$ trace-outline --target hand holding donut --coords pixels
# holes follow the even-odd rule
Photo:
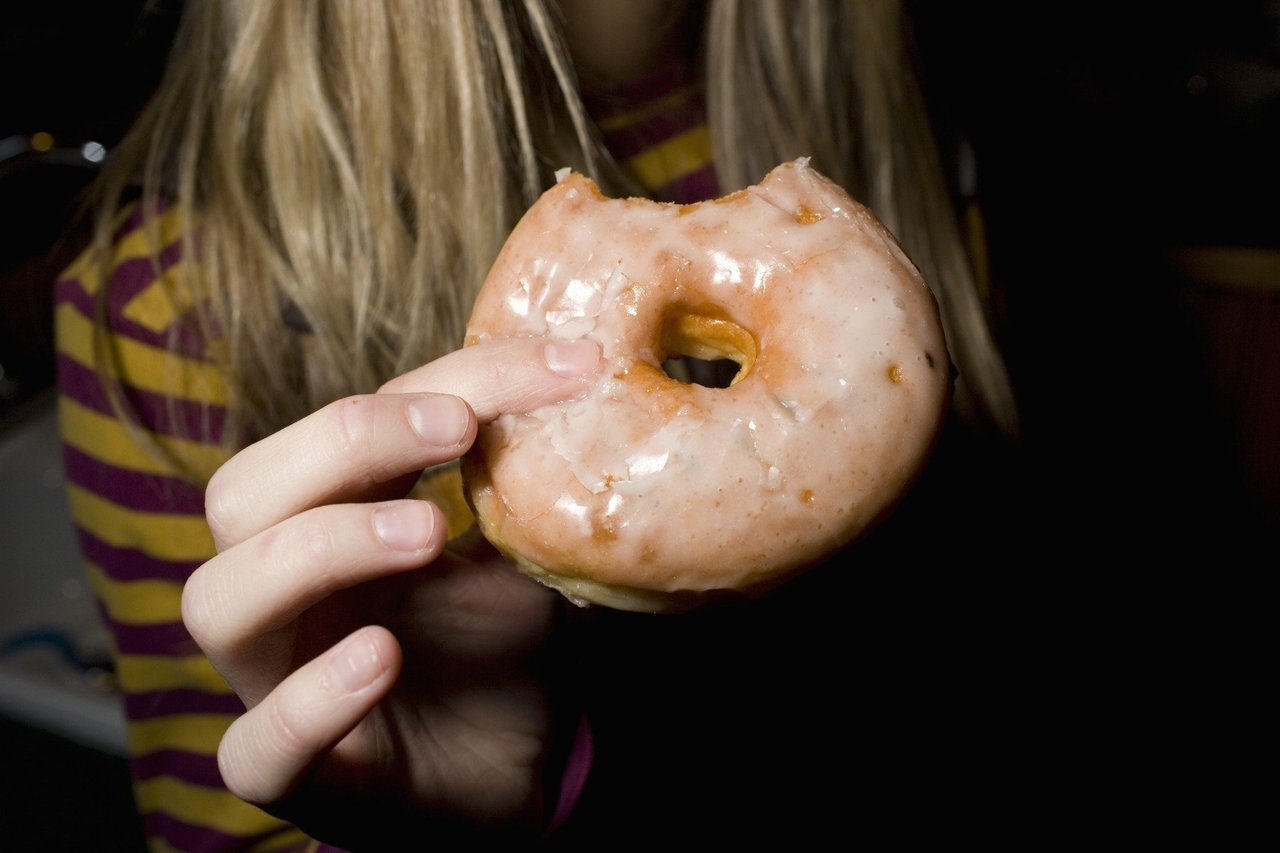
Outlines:
[[[346,398],[241,451],[217,472],[207,491],[207,514],[219,553],[192,575],[184,591],[182,615],[194,638],[249,709],[226,733],[219,750],[219,766],[229,789],[327,840],[368,842],[374,828],[394,836],[425,815],[436,819],[435,833],[469,825],[533,832],[541,810],[540,770],[551,731],[546,690],[533,656],[549,632],[556,597],[494,557],[470,561],[445,552],[445,516],[430,503],[402,498],[423,468],[457,459],[473,442],[479,423],[574,396],[600,367],[596,345],[523,338],[458,351],[393,381],[379,394]]]

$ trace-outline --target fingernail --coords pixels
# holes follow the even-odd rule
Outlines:
[[[389,549],[404,551],[417,551],[429,546],[435,523],[434,514],[426,503],[418,501],[412,501],[381,506],[373,511],[373,524],[377,535]]]
[[[341,691],[348,694],[357,692],[367,687],[377,679],[385,669],[375,643],[371,641],[365,631],[351,637],[335,651],[331,658],[329,666],[330,681]]]
[[[544,348],[544,357],[549,369],[558,375],[569,378],[577,378],[596,374],[600,368],[601,348],[597,343],[588,340],[550,342]]]
[[[448,394],[435,394],[417,398],[408,403],[409,419],[414,430],[426,442],[435,446],[446,447],[454,446],[462,442],[469,428],[470,415],[465,404],[461,399]]]

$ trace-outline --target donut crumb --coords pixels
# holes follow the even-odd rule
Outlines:
[[[898,385],[904,381],[904,375],[902,370],[898,365],[894,364],[889,367],[887,372],[889,380]]]

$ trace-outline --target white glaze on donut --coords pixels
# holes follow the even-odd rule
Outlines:
[[[506,415],[484,429],[465,465],[470,498],[485,535],[522,567],[570,595],[633,609],[661,609],[688,593],[765,588],[849,543],[893,505],[919,471],[937,435],[949,395],[949,362],[935,302],[915,268],[872,214],[802,160],[777,167],[758,185],[718,200],[685,206],[603,197],[589,178],[567,173],[527,212],[502,250],[476,302],[467,341],[523,335],[592,339],[601,345],[606,367],[584,397],[518,416]],[[662,324],[685,312],[730,320],[749,333],[758,351],[749,372],[728,389],[681,383],[663,374]]]

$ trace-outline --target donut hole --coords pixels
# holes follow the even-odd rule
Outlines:
[[[683,383],[721,389],[729,387],[745,378],[753,370],[757,349],[755,339],[747,330],[730,320],[681,309],[669,313],[662,326],[661,350],[663,371],[669,377]]]
[[[699,385],[710,388],[721,389],[730,387],[740,370],[738,363],[728,359],[705,360],[686,356],[670,358],[663,362],[662,369],[667,376],[683,384]]]

